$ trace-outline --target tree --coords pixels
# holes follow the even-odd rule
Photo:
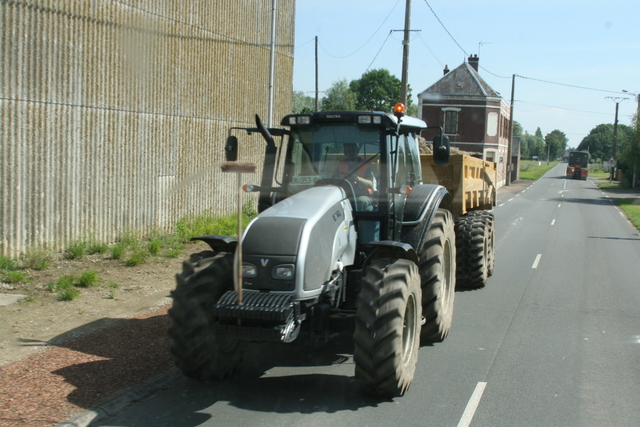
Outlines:
[[[566,149],[568,139],[564,133],[556,129],[550,133],[545,136],[544,140],[546,145],[547,151],[549,157],[548,160],[552,158],[556,158],[563,154]]]
[[[593,159],[600,159],[607,162],[612,156],[613,152],[613,124],[600,124],[591,130],[589,134],[581,141],[577,148],[579,151],[588,151]],[[632,140],[634,131],[631,127],[621,124],[618,125],[617,146],[617,157],[622,153],[627,141]]]
[[[540,128],[539,126],[536,130],[535,135],[535,137],[542,138],[542,133]]]
[[[620,158],[621,162],[617,163],[634,188],[638,186],[638,174],[640,171],[640,125],[638,113],[636,113],[632,119],[632,126],[626,134],[622,144]]]
[[[522,158],[527,158],[531,157],[531,146],[533,142],[534,137],[527,132],[525,130],[525,133],[521,136],[520,143],[520,153]]]
[[[350,86],[346,79],[335,81],[332,85],[326,92],[326,96],[322,99],[321,106],[321,111],[352,111],[356,109],[356,95],[350,88]]]
[[[523,130],[522,126],[518,121],[514,121],[513,124],[513,136],[515,137],[524,135],[522,134]]]
[[[315,98],[306,95],[301,91],[293,91],[292,98],[292,112],[295,114],[312,112],[315,111]]]
[[[360,110],[379,111],[390,112],[395,104],[400,101],[401,87],[401,81],[385,69],[378,69],[365,72],[360,79],[351,81],[349,87],[356,95],[356,109]],[[414,116],[417,112],[417,106],[414,105],[411,96],[411,90],[408,86],[407,101],[407,113]]]

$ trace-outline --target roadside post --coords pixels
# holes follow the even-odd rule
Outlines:
[[[224,163],[220,166],[223,172],[236,173],[237,177],[237,181],[238,197],[237,201],[238,219],[238,242],[236,252],[237,252],[236,261],[234,267],[235,272],[234,277],[234,289],[237,293],[238,297],[238,305],[242,305],[243,300],[242,291],[242,234],[243,230],[242,223],[242,201],[241,201],[243,190],[241,179],[242,173],[255,173],[257,168],[256,163],[248,162],[229,161]]]

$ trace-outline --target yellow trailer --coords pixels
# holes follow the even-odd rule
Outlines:
[[[423,183],[428,184],[439,184],[445,187],[452,196],[452,213],[456,219],[471,211],[486,210],[492,210],[496,203],[496,164],[464,154],[456,154],[452,153],[449,164],[443,166],[435,164],[432,154],[421,154],[421,163]]]
[[[496,164],[464,154],[451,153],[450,162],[446,165],[436,165],[431,154],[420,154],[423,183],[443,185],[452,196],[452,213],[455,219],[456,247],[456,289],[475,289],[484,287],[489,276],[493,274],[495,259],[494,251],[495,239],[495,219],[491,211],[496,204]]]

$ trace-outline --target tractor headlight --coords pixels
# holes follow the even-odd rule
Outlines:
[[[272,271],[272,277],[276,279],[285,280],[290,280],[294,278],[295,268],[293,264],[288,264],[286,265],[279,265],[275,267]]]
[[[253,278],[257,277],[257,269],[255,265],[248,263],[243,263],[242,268],[242,276],[248,278]]]

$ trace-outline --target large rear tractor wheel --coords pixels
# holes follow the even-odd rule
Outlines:
[[[423,343],[427,343],[441,341],[448,335],[452,322],[455,291],[455,274],[456,254],[453,218],[449,211],[439,208],[427,233],[419,255],[420,262],[419,266],[422,286],[422,311],[424,319],[421,336]]]
[[[169,334],[172,340],[171,351],[178,367],[185,376],[199,380],[224,379],[233,373],[242,359],[246,343],[235,338],[217,334],[214,327],[216,320],[210,313],[210,309],[226,291],[233,289],[233,254],[206,252],[192,255],[191,260],[183,262],[183,271],[176,276],[178,286],[172,293],[173,305],[169,312],[171,323]]]
[[[380,396],[391,397],[403,395],[412,383],[414,377],[420,343],[421,295],[419,272],[417,266],[412,261],[401,259],[378,259],[372,261],[365,269],[362,280],[361,290],[356,303],[357,307],[354,341],[355,376],[361,383],[365,391]]]

